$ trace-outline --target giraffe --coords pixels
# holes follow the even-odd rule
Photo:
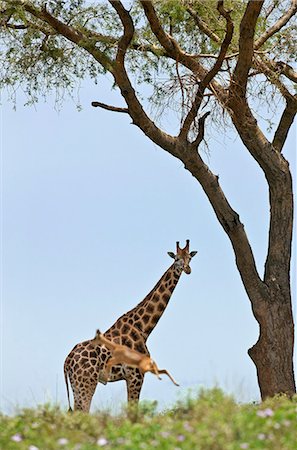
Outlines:
[[[149,355],[146,342],[150,334],[157,324],[165,310],[182,273],[191,274],[191,269],[189,264],[196,251],[189,252],[189,239],[184,248],[180,248],[178,241],[176,245],[176,254],[168,252],[169,256],[174,259],[173,264],[168,268],[152,290],[138,305],[120,317],[104,334],[107,339],[121,345],[125,345],[141,353]],[[66,358],[64,365],[64,373],[67,391],[69,410],[71,410],[69,396],[68,377],[72,388],[74,399],[74,409],[89,412],[92,399],[98,382],[104,384],[121,380],[126,380],[128,402],[138,402],[145,375],[137,369],[126,365],[120,365],[113,367],[107,381],[102,375],[107,362],[111,357],[111,352],[105,346],[99,345],[95,338],[76,344]]]

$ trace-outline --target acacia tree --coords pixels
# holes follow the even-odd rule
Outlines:
[[[80,0],[48,1],[0,0],[2,45],[1,49],[2,83],[13,93],[16,85],[21,84],[27,93],[29,101],[35,102],[41,93],[71,91],[79,79],[89,76],[96,82],[100,75],[109,72],[125,103],[125,107],[111,106],[94,100],[92,106],[130,115],[132,121],[147,137],[161,148],[180,160],[202,187],[220,223],[232,244],[239,272],[260,329],[258,341],[248,352],[255,365],[262,398],[279,393],[296,393],[293,369],[293,353],[294,331],[290,286],[290,271],[293,213],[293,195],[291,173],[282,150],[297,110],[297,98],[294,92],[297,74],[290,64],[296,57],[296,24],[293,20],[297,10],[297,0],[251,0],[247,2],[203,0],[166,0],[122,2],[110,0],[90,3]],[[246,149],[262,169],[269,188],[270,220],[267,254],[263,278],[258,274],[252,249],[239,215],[230,205],[220,185],[218,176],[211,172],[199,147],[204,140],[208,125],[221,118],[236,130]],[[270,105],[274,102],[282,111],[271,142],[257,123],[256,104]],[[169,134],[150,117],[150,103],[166,111],[175,104],[180,115],[180,127],[175,135]],[[144,85],[150,85],[152,94],[146,100],[140,94]]]

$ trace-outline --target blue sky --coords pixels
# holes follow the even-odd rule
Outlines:
[[[171,263],[166,251],[174,251],[177,239],[184,245],[187,238],[191,240],[191,250],[199,250],[192,262],[192,275],[183,275],[162,318],[148,341],[148,347],[160,367],[166,367],[182,386],[178,389],[166,377],[161,381],[149,373],[146,377],[141,398],[159,401],[160,407],[168,406],[190,389],[219,385],[242,401],[257,400],[259,396],[254,366],[247,354],[247,349],[257,341],[258,329],[236,267],[231,245],[219,224],[201,188],[180,162],[151,143],[131,122],[127,116],[92,108],[91,101],[98,100],[118,105],[120,101],[116,91],[110,91],[107,78],[97,87],[86,81],[80,90],[81,112],[77,111],[74,102],[66,100],[61,111],[55,110],[53,97],[35,107],[23,107],[25,100],[21,93],[17,93],[17,110],[2,96],[2,273],[2,356],[1,409],[12,413],[17,406],[33,406],[48,400],[66,404],[63,370],[64,359],[75,344],[93,336],[96,328],[107,329],[118,317],[141,301]],[[229,138],[220,133],[214,134],[210,140],[210,155],[204,155],[212,170],[219,175],[222,186],[233,208],[240,214],[254,251],[259,271],[262,275],[267,245],[268,215],[268,192],[264,177],[257,165],[249,156],[238,138],[228,132]],[[115,409],[126,400],[125,383],[119,382],[107,386],[99,385],[93,401],[93,409],[107,407]],[[285,150],[295,177],[296,129],[291,130]],[[296,266],[294,262],[292,276],[295,287]]]

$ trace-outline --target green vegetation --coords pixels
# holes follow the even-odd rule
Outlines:
[[[248,404],[241,405],[236,403],[233,398],[227,396],[218,389],[208,391],[201,391],[197,397],[190,396],[177,404],[171,409],[157,414],[155,403],[142,402],[138,412],[129,410],[120,415],[114,416],[104,412],[87,415],[80,413],[64,413],[60,408],[47,405],[34,409],[26,409],[12,417],[0,415],[0,448],[4,450],[44,450],[71,449],[75,450],[116,449],[136,450],[141,449],[183,450],[230,449],[273,449],[277,450],[296,449],[297,399],[290,400],[285,397],[276,397],[258,405]]]

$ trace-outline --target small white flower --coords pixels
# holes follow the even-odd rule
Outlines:
[[[15,442],[21,442],[23,439],[20,433],[17,433],[11,437],[11,440]]]
[[[275,429],[280,429],[281,425],[279,423],[275,423],[274,426]]]
[[[166,431],[161,431],[160,434],[163,438],[166,438],[170,436],[170,432]]]
[[[28,448],[28,450],[39,450],[39,448],[34,445],[30,445]]]
[[[243,449],[248,449],[249,447],[249,443],[242,443],[241,445],[240,443],[240,448]]]
[[[284,426],[289,427],[291,425],[291,421],[289,420],[285,420],[287,419],[283,420],[283,422],[282,422]]]
[[[274,412],[269,408],[264,409],[266,410],[261,410],[257,411],[257,416],[264,418],[266,417],[270,417],[274,415]]]
[[[97,445],[102,446],[104,446],[108,444],[108,440],[106,438],[102,437],[97,440]]]
[[[259,440],[263,440],[262,441],[266,439],[266,435],[263,433],[259,433],[257,437]]]
[[[181,434],[177,437],[177,439],[178,441],[183,442],[185,440],[185,436]]]
[[[193,431],[193,427],[187,422],[185,422],[184,425],[184,429],[189,432],[192,432]]]
[[[67,445],[68,443],[69,442],[67,438],[62,438],[58,439],[57,443],[61,446]]]

